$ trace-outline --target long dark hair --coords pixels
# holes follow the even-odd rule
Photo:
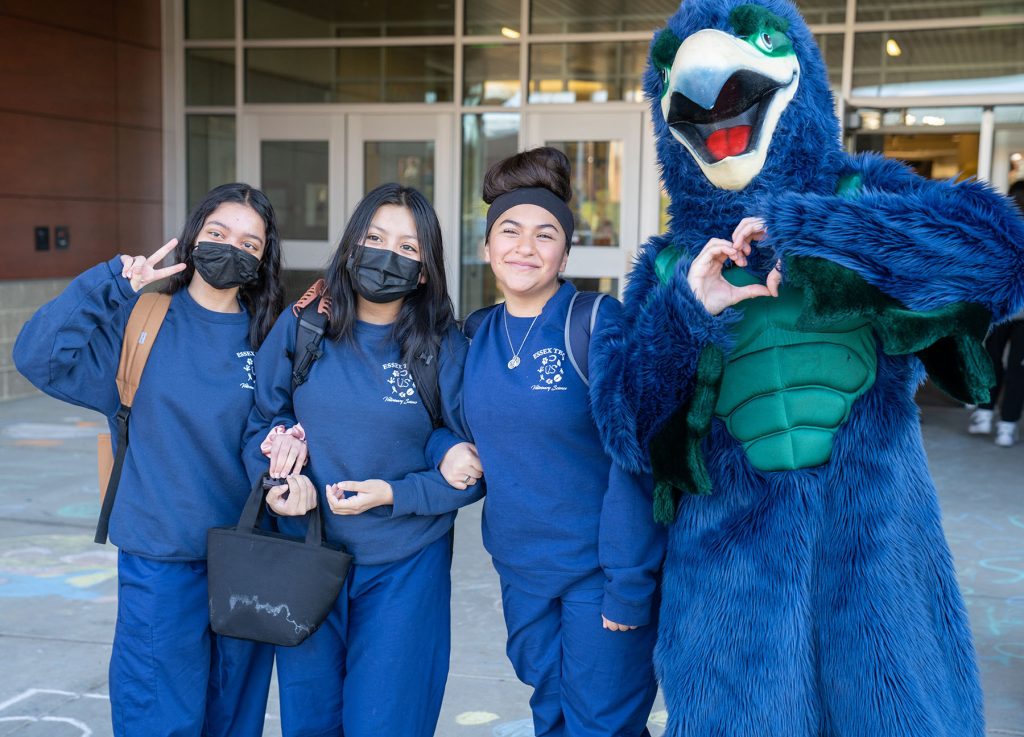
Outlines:
[[[223,203],[243,204],[253,209],[262,218],[265,228],[265,242],[257,280],[254,284],[244,286],[239,289],[239,298],[250,315],[249,340],[254,351],[259,348],[284,306],[284,292],[280,277],[281,246],[273,207],[264,193],[244,183],[230,183],[215,187],[192,209],[180,234],[174,254],[176,262],[186,264],[186,269],[170,277],[160,291],[167,294],[172,294],[188,284],[194,273],[192,252],[206,219]]]
[[[357,246],[363,244],[374,215],[381,206],[390,205],[405,207],[410,211],[415,223],[422,269],[427,280],[405,297],[391,334],[400,345],[403,359],[408,364],[423,353],[434,354],[439,338],[454,322],[454,310],[447,290],[442,237],[437,215],[428,200],[418,190],[395,183],[388,183],[379,186],[367,194],[356,207],[346,227],[336,251],[329,262],[325,277],[327,294],[331,301],[331,314],[326,335],[335,341],[351,337],[356,317],[356,292],[346,266],[349,257]]]

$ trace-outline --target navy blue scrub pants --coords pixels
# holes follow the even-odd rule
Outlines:
[[[435,730],[448,673],[450,649],[450,582],[451,550],[450,535],[446,535],[406,559],[383,565],[354,565],[326,622],[308,639],[297,647],[276,649],[283,737],[431,737]]]
[[[206,561],[174,562],[154,560],[118,552],[118,613],[109,674],[109,684],[114,734],[118,737],[257,737],[262,734],[274,652],[272,646],[217,635],[210,631]]]
[[[654,624],[623,632],[614,632],[602,628],[601,607],[604,592],[600,589],[582,589],[568,592],[557,598],[539,597],[516,588],[502,580],[502,600],[508,635],[506,651],[519,679],[535,689],[530,701],[536,737],[650,737],[646,725],[657,690],[652,658],[657,629]]]

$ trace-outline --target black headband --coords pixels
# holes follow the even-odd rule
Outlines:
[[[499,195],[491,204],[487,214],[485,238],[489,238],[491,228],[501,215],[516,206],[522,204],[531,204],[542,208],[552,214],[561,226],[566,236],[566,248],[571,246],[574,229],[574,217],[568,206],[563,200],[550,190],[544,187],[531,187],[512,190]]]

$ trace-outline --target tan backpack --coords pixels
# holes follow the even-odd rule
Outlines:
[[[98,476],[101,504],[101,510],[95,538],[96,543],[106,543],[109,519],[119,482],[128,440],[128,422],[132,405],[148,358],[171,301],[171,295],[153,292],[141,295],[132,310],[125,330],[116,381],[121,405],[115,417],[119,439],[117,456],[113,454],[111,435],[104,432],[97,437]]]

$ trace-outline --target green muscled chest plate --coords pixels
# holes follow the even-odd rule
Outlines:
[[[823,465],[830,459],[835,433],[848,418],[853,403],[875,383],[877,360],[873,330],[866,319],[854,318],[828,326],[827,331],[809,331],[798,328],[798,320],[805,303],[802,289],[782,287],[778,298],[763,297],[743,301],[734,307],[744,314],[736,330],[734,348],[727,356],[720,391],[713,413],[725,423],[730,433],[741,443],[751,464],[762,471],[786,471]],[[725,271],[726,280],[738,287],[758,281],[737,267]]]

